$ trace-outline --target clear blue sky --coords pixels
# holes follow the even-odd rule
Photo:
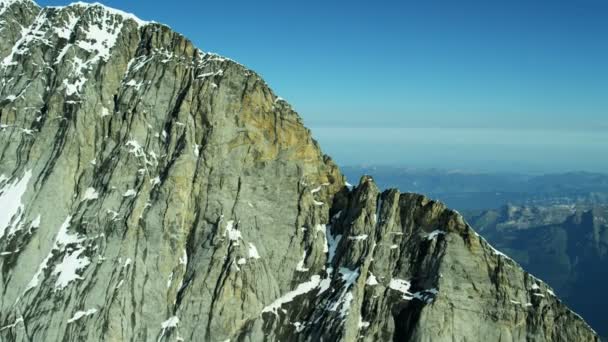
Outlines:
[[[277,93],[295,106],[308,126],[314,127],[441,128],[465,134],[470,127],[511,130],[514,140],[523,131],[550,130],[558,133],[542,135],[544,145],[562,144],[565,137],[558,132],[608,132],[608,0],[404,1],[266,1],[179,1],[103,0],[104,4],[131,12],[143,19],[165,23],[192,39],[201,49],[218,53],[237,60],[260,73]],[[356,163],[366,161],[353,155],[348,146],[318,134],[323,146],[342,163]],[[63,5],[71,1],[47,0],[37,2],[42,5]],[[472,140],[465,145],[492,145],[493,141]],[[408,147],[423,155],[424,148],[412,141]],[[407,164],[407,153],[397,162]],[[573,165],[562,164],[564,169],[578,169]],[[598,169],[608,170],[608,160]],[[442,143],[449,144],[447,136]],[[482,153],[474,149],[470,153]]]

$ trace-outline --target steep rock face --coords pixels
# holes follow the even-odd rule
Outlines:
[[[0,339],[4,341],[87,340],[137,341],[314,340],[403,340],[422,341],[498,339],[505,341],[542,340],[568,341],[597,339],[585,323],[550,294],[548,287],[496,252],[472,231],[459,215],[421,196],[390,191],[380,194],[369,177],[350,192],[338,168],[321,151],[288,103],[278,98],[255,73],[234,62],[196,49],[188,40],[163,25],[143,22],[128,14],[96,5],[76,4],[61,8],[40,8],[30,0],[0,2],[0,234]]]
[[[569,215],[564,215],[564,206],[553,206],[533,210],[545,212],[545,219],[538,221],[519,220],[514,222],[503,221],[506,217],[500,217],[494,221],[484,220],[493,213],[488,211],[472,218],[473,222],[493,244],[510,255],[527,269],[538,275],[548,282],[565,302],[579,312],[604,336],[608,335],[608,320],[603,309],[608,303],[604,294],[604,284],[608,279],[605,271],[608,265],[608,207],[580,208],[571,208]]]

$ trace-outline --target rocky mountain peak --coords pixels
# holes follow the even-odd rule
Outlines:
[[[391,190],[381,192],[370,177],[363,177],[357,187],[349,190],[339,169],[319,147],[292,108],[275,94],[257,74],[234,61],[198,50],[188,39],[160,24],[142,22],[131,15],[96,4],[41,8],[29,1],[3,1],[0,12],[0,292],[0,339],[7,341],[67,340],[210,341],[241,340],[434,340],[598,340],[594,332],[552,294],[551,289],[485,242],[457,213],[423,196]]]

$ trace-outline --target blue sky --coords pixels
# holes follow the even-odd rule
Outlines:
[[[291,102],[309,127],[324,129],[331,127],[352,128],[351,134],[360,134],[360,127],[377,128],[366,133],[371,137],[383,137],[382,128],[439,128],[450,131],[440,143],[450,144],[449,137],[459,132],[465,135],[471,128],[508,130],[512,136],[501,136],[505,143],[526,131],[552,131],[538,136],[555,157],[547,162],[548,171],[560,164],[563,169],[591,169],[608,171],[608,161],[597,167],[597,154],[588,152],[582,147],[578,153],[588,153],[589,163],[568,164],[567,160],[560,162],[559,152],[566,135],[574,131],[592,136],[608,130],[608,2],[604,0],[412,1],[212,1],[162,1],[106,0],[104,4],[134,13],[143,19],[162,22],[189,37],[203,50],[216,52],[239,61],[260,73],[277,93]],[[342,163],[366,162],[364,157],[357,158],[343,141],[327,138],[327,134],[316,134],[326,150]],[[463,144],[477,147],[468,152],[475,154],[497,141],[481,141],[477,138]],[[409,146],[421,155],[430,147],[411,141]],[[70,1],[37,1],[42,5],[62,5]],[[594,145],[594,139],[587,139],[589,148],[597,150],[602,144]],[[408,164],[407,154],[391,162]],[[479,155],[479,162],[488,156]]]

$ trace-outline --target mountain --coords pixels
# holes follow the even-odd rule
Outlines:
[[[41,8],[29,0],[1,1],[0,98],[0,339],[4,341],[365,341],[389,340],[428,341],[501,340],[598,341],[596,333],[554,295],[551,289],[487,243],[456,212],[421,195],[378,190],[371,177],[362,177],[358,185],[350,190],[332,159],[324,155],[289,104],[277,97],[258,75],[234,61],[196,49],[190,41],[164,25],[144,22],[128,14],[96,4],[77,3],[66,7]]]
[[[604,285],[608,280],[606,272],[608,268],[608,205],[590,208],[566,208],[562,206],[536,208],[509,206],[498,210],[491,210],[470,216],[469,220],[493,244],[510,255],[528,270],[546,280],[555,289],[555,293],[587,319],[604,336],[608,336],[608,321],[604,309],[608,304],[608,300],[605,295]],[[527,217],[524,213],[535,213]]]
[[[599,173],[577,172],[537,175],[510,173],[491,173],[469,172],[458,170],[416,169],[394,166],[347,166],[342,168],[345,175],[350,179],[356,179],[363,174],[374,174],[378,185],[382,188],[396,187],[404,191],[424,193],[433,198],[438,199],[459,210],[485,210],[500,207],[508,203],[520,205],[545,206],[560,205],[585,205],[604,204],[608,203],[608,175]]]

